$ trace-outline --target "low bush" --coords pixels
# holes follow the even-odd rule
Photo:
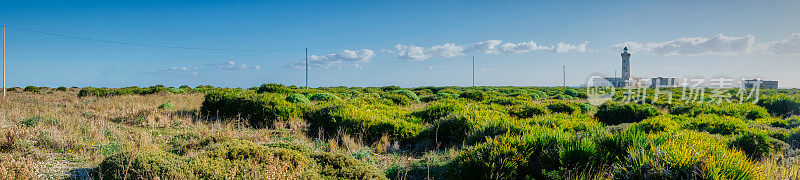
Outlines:
[[[321,175],[321,179],[387,179],[385,175],[381,172],[373,165],[368,164],[361,162],[350,156],[337,153],[313,153],[310,157],[318,164],[315,171]]]
[[[414,101],[419,101],[420,99],[417,95],[417,94],[409,90],[401,89],[403,90],[394,90],[389,93],[394,93],[401,94]]]
[[[583,97],[584,95],[578,91],[574,89],[565,89],[564,92],[564,94],[572,97]]]
[[[506,112],[502,111],[496,106],[480,104],[473,104],[462,107],[460,113],[452,113],[434,122],[430,126],[420,133],[416,140],[421,141],[425,140],[434,142],[439,145],[451,145],[470,144],[482,141],[486,138],[506,134],[519,134],[523,132],[527,125],[522,121],[514,119]]]
[[[306,107],[301,104],[297,104],[286,101],[284,97],[278,94],[269,93],[259,94],[252,93],[252,91],[216,91],[206,93],[200,112],[210,115],[218,115],[224,117],[235,117],[249,119],[250,124],[259,127],[264,127],[271,124],[275,121],[280,121],[287,120],[293,117],[302,117]]]
[[[68,89],[67,88],[62,86],[63,87],[60,87],[56,88],[56,91],[67,91]]]
[[[43,90],[39,87],[33,86],[28,86],[23,89],[23,92],[27,92],[38,93],[42,91]]]
[[[777,95],[775,96],[767,96],[761,99],[757,103],[757,105],[761,106],[767,109],[770,114],[777,116],[781,116],[800,115],[800,95],[791,95],[793,96],[785,95]]]
[[[748,125],[743,119],[738,118],[729,116],[711,115],[702,115],[695,118],[688,118],[684,124],[684,128],[697,131],[703,131],[708,132],[714,134],[719,134],[728,135],[733,134],[742,130],[746,129]]]
[[[145,88],[136,87],[136,86],[131,87],[117,88],[97,88],[87,87],[80,90],[77,97],[85,97],[89,96],[100,97],[116,96],[123,95],[143,95],[159,93],[165,92],[174,94],[178,94],[186,92],[185,90],[181,89],[171,88],[167,88],[161,85],[156,85],[158,86],[153,86]]]
[[[448,178],[453,179],[562,179],[561,175],[565,172],[591,168],[599,162],[593,155],[597,152],[596,145],[591,141],[586,141],[575,138],[569,134],[544,128],[539,128],[524,136],[503,136],[488,140],[484,143],[466,149],[448,164]]]
[[[293,103],[310,103],[310,100],[305,96],[301,94],[293,94],[286,97],[286,101]]]
[[[604,125],[593,118],[587,115],[583,114],[572,114],[556,113],[542,116],[538,116],[530,119],[529,118],[527,123],[533,125],[559,130],[565,132],[570,132],[578,134],[590,134],[596,132],[600,132],[605,131]]]
[[[719,104],[703,103],[693,103],[689,104],[686,104],[674,107],[670,109],[670,113],[679,115],[683,114],[691,116],[697,116],[703,114],[712,114],[730,116],[752,120],[762,118],[766,118],[770,116],[766,109],[752,104],[746,104],[724,103]]]
[[[287,95],[294,93],[292,89],[281,84],[276,84],[273,83],[269,84],[263,84],[257,89],[257,93],[275,93]]]
[[[672,115],[661,115],[659,116],[651,117],[643,120],[639,122],[633,124],[628,128],[633,130],[640,131],[646,133],[657,133],[670,131],[677,130],[681,128],[681,123],[685,121],[688,117]]]
[[[775,147],[771,141],[775,141],[765,134],[748,132],[743,132],[734,137],[728,144],[729,147],[733,149],[737,149],[743,152],[748,155],[748,157],[755,159],[760,159],[763,157],[765,157],[774,151]]]
[[[192,168],[183,158],[174,154],[156,150],[153,151],[129,152],[113,155],[104,159],[98,167],[98,173],[94,176],[102,176],[102,179],[162,179],[193,179],[198,178],[193,175]]]
[[[800,128],[795,128],[789,135],[786,139],[786,143],[790,145],[793,148],[800,148]]]
[[[467,102],[462,100],[449,99],[441,100],[432,102],[426,106],[422,109],[411,114],[429,123],[434,122],[454,113],[458,113],[462,111]]]
[[[461,93],[459,96],[459,98],[471,99],[472,100],[479,101],[483,101],[486,97],[486,93],[482,91],[472,90]]]
[[[175,106],[172,104],[168,102],[166,103],[161,104],[163,105],[158,106],[158,109],[165,109],[167,110],[174,109]]]
[[[335,153],[321,153],[299,150],[288,147],[259,145],[249,141],[235,140],[230,140],[207,145],[206,151],[201,151],[198,155],[184,157],[158,150],[154,150],[139,152],[126,152],[108,157],[102,162],[94,173],[95,177],[105,179],[230,179],[367,179],[386,179],[381,172],[371,166],[346,155]]]
[[[333,94],[327,93],[317,93],[319,94],[315,94],[309,98],[310,100],[319,101],[326,101],[341,100],[341,98],[340,97]]]
[[[539,104],[534,104],[526,103],[528,104],[524,104],[513,106],[509,111],[510,115],[511,115],[518,118],[530,118],[539,115],[549,114],[549,109]]]
[[[411,105],[413,100],[404,95],[400,94],[393,94],[389,93],[387,94],[382,95],[382,98],[384,98],[392,101],[394,104],[399,105]]]
[[[553,113],[563,113],[570,114],[581,113],[583,108],[582,109],[583,104],[578,102],[569,101],[555,100],[549,100],[542,103]]]
[[[728,149],[724,141],[712,135],[690,131],[681,131],[672,133],[663,133],[653,137],[650,145],[643,148],[633,148],[629,150],[630,155],[612,169],[615,178],[626,179],[762,179],[759,175],[758,166],[748,160],[747,156],[741,152]]]
[[[600,120],[599,121],[609,125],[614,125],[623,123],[627,123],[638,122],[647,118],[656,116],[661,115],[661,112],[651,105],[647,104],[619,103],[621,102],[606,102],[598,107],[598,111],[593,115]]]
[[[541,100],[549,98],[547,97],[549,96],[545,93],[540,91],[534,90],[528,92],[532,100]]]
[[[417,123],[420,119],[415,119],[408,111],[400,107],[362,102],[363,103],[341,104],[337,104],[317,110],[307,115],[307,119],[316,127],[311,130],[320,129],[326,131],[316,133],[324,133],[330,136],[336,135],[340,132],[363,138],[364,142],[375,142],[380,139],[383,135],[387,135],[391,140],[406,140],[415,136],[423,129],[422,125]]]

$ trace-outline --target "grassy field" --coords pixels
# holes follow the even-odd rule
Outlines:
[[[248,89],[165,87],[107,89],[103,88],[15,88],[0,104],[0,179],[258,179],[591,179],[800,179],[800,101],[797,90],[764,91],[761,102],[738,104],[736,96],[731,103],[665,103],[651,99],[651,103],[623,103],[620,91],[613,100],[597,107],[587,103],[585,89],[522,87],[432,87],[405,89],[396,87],[350,88],[345,87],[306,89],[271,84]]]

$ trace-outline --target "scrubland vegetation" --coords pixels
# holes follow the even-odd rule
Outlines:
[[[189,87],[65,88],[27,87],[21,90],[15,88],[0,104],[0,136],[0,179],[41,179],[54,178],[107,179],[794,179],[800,179],[800,113],[800,90],[764,90],[758,103],[738,103],[740,97],[733,97],[731,102],[678,102],[682,93],[667,95],[676,102],[668,103],[650,96],[626,103],[621,90],[610,101],[596,107],[587,102],[585,89],[526,87],[434,87],[402,88],[393,86],[369,88],[338,87],[307,89],[277,84],[266,84],[259,87],[244,89],[219,88],[207,86]]]

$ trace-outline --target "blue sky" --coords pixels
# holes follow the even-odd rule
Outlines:
[[[567,65],[567,85],[581,85],[591,73],[599,73],[611,76],[620,68],[619,50],[624,46],[632,47],[632,75],[636,77],[755,77],[780,81],[780,87],[800,87],[800,20],[799,1],[576,1],[570,2],[526,1],[226,1],[1,1],[0,6],[0,23],[12,27],[7,29],[7,81],[10,86],[146,86],[161,84],[172,86],[205,84],[233,87],[250,87],[265,83],[304,84],[304,71],[296,67],[304,58],[303,48],[309,48],[312,61],[310,86],[471,86],[471,56],[476,58],[476,84],[496,86],[555,86],[561,84],[561,65]],[[102,40],[164,46],[246,50],[280,50],[276,51],[225,51],[147,47],[89,41],[35,33],[27,30]]]

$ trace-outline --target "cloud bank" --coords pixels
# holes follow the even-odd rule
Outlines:
[[[359,68],[359,63],[368,63],[375,55],[374,51],[367,49],[362,49],[360,50],[345,50],[340,53],[329,54],[323,55],[309,55],[308,59],[310,68],[339,69],[347,65],[352,65]],[[296,63],[292,63],[287,66],[291,68],[301,69],[305,67],[305,62],[300,62]]]
[[[648,43],[630,42],[630,41],[618,44],[612,46],[613,49],[621,49],[624,47],[628,47],[631,52],[636,52],[653,55],[663,55],[667,56],[680,55],[687,55],[691,56],[700,55],[713,55],[717,54],[724,55],[736,55],[742,53],[748,53],[754,50],[755,37],[753,35],[749,35],[737,37],[733,36],[726,36],[722,34],[719,34],[709,38],[704,37],[682,38],[675,40],[663,42],[654,42]]]
[[[221,70],[238,71],[255,70],[259,70],[261,66],[259,65],[238,64],[234,61],[229,61],[224,63],[218,63],[206,64],[200,67],[196,66],[177,66],[163,69],[159,69],[158,72],[163,73],[175,74],[182,75],[188,75],[197,76],[201,74],[200,72],[203,71]]]
[[[789,55],[800,55],[800,33],[794,33],[788,38],[759,44],[758,49],[763,51],[768,54]]]
[[[486,40],[488,41],[479,42],[463,45],[457,45],[450,43],[428,47],[423,47],[412,45],[407,45],[399,44],[395,45],[396,56],[399,59],[420,61],[432,58],[446,58],[466,55],[472,53],[495,54],[515,54],[543,50],[558,53],[581,52],[586,52],[587,41],[581,44],[569,44],[561,42],[554,46],[546,46],[540,45],[532,41],[515,43],[504,43],[500,40]]]

